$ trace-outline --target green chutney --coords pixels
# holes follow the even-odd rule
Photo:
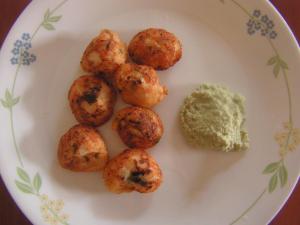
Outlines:
[[[239,151],[249,149],[249,141],[248,134],[244,127],[245,119],[245,110],[244,106],[245,102],[245,98],[238,94],[232,92],[223,86],[207,84],[201,84],[198,88],[189,95],[185,99],[180,112],[180,120],[182,129],[185,137],[190,144],[196,147],[222,151],[226,152],[233,151]]]

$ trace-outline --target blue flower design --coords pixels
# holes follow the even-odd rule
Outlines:
[[[23,44],[25,45],[23,45],[26,50],[28,50],[32,47],[31,43],[27,42],[25,43]]]
[[[248,28],[249,27],[253,27],[253,26],[255,23],[256,22],[252,19],[250,19],[247,23]]]
[[[30,65],[30,60],[27,58],[23,58],[22,63],[24,65]]]
[[[269,29],[273,29],[274,27],[274,22],[270,20],[269,22],[268,20],[267,26]]]
[[[27,51],[23,51],[21,55],[22,65],[29,65],[33,62],[36,61],[36,56],[33,54],[31,54]]]
[[[271,39],[275,39],[277,36],[277,32],[272,29],[276,26],[275,25],[274,22],[267,16],[269,15],[262,15],[262,13],[260,10],[256,9],[255,9],[252,14],[251,18],[248,21],[246,25],[247,25],[247,31],[249,35],[252,35],[256,33],[256,31],[260,32],[261,35]]]
[[[259,10],[254,10],[253,15],[254,17],[259,18],[261,15],[261,11]]]
[[[12,65],[18,64],[19,62],[18,63],[18,58],[12,57],[14,58],[10,58],[12,59],[10,60]]]
[[[22,47],[22,41],[18,40],[14,43],[14,46],[18,48]]]
[[[14,47],[12,50],[13,58],[10,59],[12,65],[20,64],[23,65],[29,65],[34,62],[36,61],[37,57],[33,54],[31,54],[28,50],[33,47],[32,46],[30,41],[30,37],[31,38],[29,33],[23,33],[21,37],[21,39],[15,41],[14,46]]]
[[[256,22],[254,27],[255,27],[256,30],[260,30],[261,28],[261,23],[260,22]]]
[[[36,56],[32,54],[31,54],[29,59],[31,63],[32,62],[35,62],[36,60]]]
[[[269,35],[269,36],[271,39],[275,39],[277,37],[277,33],[274,31],[272,31]]]
[[[269,32],[269,30],[267,29],[263,29],[262,28],[261,33],[262,36],[266,36]]]
[[[268,16],[266,15],[265,15],[261,17],[261,21],[267,24],[269,20]]]
[[[28,41],[30,38],[30,34],[28,33],[24,33],[22,34],[22,38],[24,41]]]
[[[21,56],[25,58],[29,57],[29,52],[27,51],[23,51],[25,52],[22,52]]]
[[[19,55],[20,51],[19,52],[19,48],[15,48],[11,51],[13,54],[14,55]]]

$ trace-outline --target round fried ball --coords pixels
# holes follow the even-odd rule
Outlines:
[[[79,172],[85,172],[98,171],[103,169],[106,164],[108,160],[108,153],[104,142],[100,134],[93,128],[88,126],[82,125],[75,125],[64,134],[61,138],[59,143],[58,152],[58,159],[61,166],[66,169]]]
[[[158,165],[155,161],[145,150],[141,149],[127,149],[113,159],[109,161],[103,172],[103,176],[106,185],[111,192],[118,193],[136,191],[142,193],[147,193],[155,191],[160,185],[162,181],[162,173]]]
[[[163,70],[168,68],[175,64],[182,56],[182,48],[180,42],[175,35],[163,29],[150,28],[136,34],[130,43],[128,48],[128,52],[133,61],[139,64],[142,64],[150,66],[158,70]]]
[[[101,73],[112,74],[118,67],[120,65],[126,62],[128,53],[127,54],[127,49],[125,44],[121,41],[117,33],[116,33],[106,29],[101,31],[101,33],[90,42],[83,55],[81,61],[81,65],[83,69],[88,72],[95,73]]]
[[[130,64],[122,64],[117,70],[115,74],[115,84],[121,95],[123,101],[129,104],[146,107],[150,108],[159,103],[167,94],[167,88],[159,84],[159,79],[155,70],[151,67],[142,65]]]
[[[74,115],[78,122],[82,124],[94,126],[99,126],[109,120],[113,113],[113,109],[116,101],[116,94],[112,87],[102,79],[96,76],[88,75],[84,75],[75,80],[70,88],[68,97],[71,108]]]
[[[163,133],[163,125],[159,117],[156,113],[149,109],[140,107],[128,107],[119,111],[113,121],[113,129],[117,130],[118,133],[123,142],[130,148],[141,148],[145,149],[153,146],[158,143]]]

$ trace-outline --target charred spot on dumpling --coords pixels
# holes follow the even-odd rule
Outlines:
[[[144,177],[148,174],[152,172],[151,171],[150,169],[145,169],[147,170],[135,171],[131,172],[128,178],[127,177],[127,181],[132,182],[136,184],[138,184],[144,187],[152,188],[151,187],[151,182],[147,181]]]
[[[155,161],[145,150],[141,149],[127,149],[108,162],[103,172],[103,177],[106,185],[111,192],[118,193],[136,191],[142,193],[146,193],[155,191],[160,185],[162,181],[162,173],[158,165]]]
[[[79,123],[87,125],[95,126],[99,126],[106,122],[112,116],[114,107],[116,100],[116,94],[113,88],[104,80],[98,77],[90,75],[84,75],[75,80],[70,88],[68,97],[72,111],[75,117]]]
[[[85,92],[84,93],[82,97],[83,100],[89,102],[87,103],[92,104],[96,102],[97,101],[97,97],[98,93],[100,90],[100,86],[96,86],[94,87],[89,90]]]

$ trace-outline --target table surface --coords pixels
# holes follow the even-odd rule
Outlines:
[[[0,216],[2,225],[31,225],[31,224],[18,208],[15,204],[8,192],[1,178],[0,180],[0,197],[1,201],[0,208]],[[30,0],[0,0],[0,13],[1,17],[0,24],[0,46],[1,46],[7,34],[13,23],[17,17],[22,11],[30,2]],[[294,191],[290,197],[288,201],[279,213],[269,225],[300,225],[300,215],[299,211],[300,207],[300,181],[299,181]],[[274,4],[284,17],[289,25],[292,29],[296,36],[299,43],[300,39],[300,0],[270,0]]]

